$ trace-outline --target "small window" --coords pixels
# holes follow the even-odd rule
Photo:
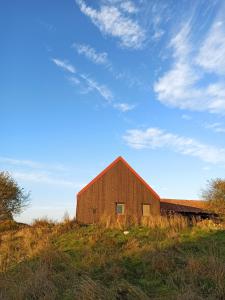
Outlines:
[[[117,203],[116,206],[116,213],[119,215],[123,215],[125,210],[125,205],[121,203]]]
[[[148,204],[143,204],[142,207],[143,216],[150,216],[150,205]]]

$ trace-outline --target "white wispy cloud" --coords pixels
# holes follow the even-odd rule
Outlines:
[[[191,26],[190,21],[183,25],[178,33],[173,36],[170,42],[169,46],[174,49],[173,55],[180,63],[182,62],[186,62],[187,56],[191,51],[191,46],[189,40],[190,35],[191,31]]]
[[[94,90],[98,92],[107,102],[111,102],[112,98],[113,100],[113,95],[111,91],[107,86],[100,84],[95,80],[86,75],[82,74],[81,73],[81,78],[84,79],[90,91]]]
[[[162,17],[162,15],[158,14],[160,13],[154,12],[153,11],[152,20],[153,34],[152,38],[157,41],[158,40],[165,34],[165,29],[164,31],[161,27]]]
[[[8,164],[18,166],[22,166],[34,168],[42,168],[43,166],[44,165],[40,163],[35,161],[30,160],[26,160],[18,159],[7,157],[2,157],[1,155],[0,160],[0,162],[6,164]]]
[[[116,102],[114,95],[110,88],[104,84],[99,83],[97,80],[86,74],[80,73],[74,70],[72,65],[67,62],[56,59],[52,59],[53,62],[58,66],[73,74],[76,73],[76,75],[70,76],[67,79],[71,84],[77,87],[79,87],[81,95],[82,94],[86,94],[94,91],[98,93],[111,107],[120,111],[125,112],[129,111],[135,108],[134,104]],[[95,60],[99,62],[103,63],[104,59],[96,56],[92,56],[94,55],[92,54],[97,52],[91,52],[88,54],[92,53],[90,57]],[[0,160],[1,162],[1,157]]]
[[[171,40],[169,45],[173,50],[174,63],[169,71],[165,72],[163,76],[159,78],[157,82],[154,85],[154,90],[157,94],[159,101],[170,106],[178,107],[183,109],[188,108],[195,108],[197,105],[200,110],[201,108],[200,104],[197,100],[199,95],[198,91],[193,88],[193,86],[197,81],[200,77],[195,72],[188,61],[188,56],[190,52],[190,47],[188,39],[190,32],[190,24],[186,23],[181,29]]]
[[[214,164],[225,164],[225,149],[202,143],[195,139],[190,138],[183,136],[177,135],[172,133],[166,132],[158,128],[149,128],[145,130],[134,129],[127,131],[126,135],[123,137],[127,144],[131,147],[137,149],[158,149],[160,148],[173,151],[181,154],[189,156],[196,157],[206,162]]]
[[[89,76],[88,75],[77,72],[73,66],[67,61],[63,61],[56,59],[52,59],[53,62],[58,66],[69,72],[75,74],[76,72],[76,76],[74,75],[67,78],[72,84],[78,86],[82,87],[82,93],[87,93],[94,90],[98,92],[103,98],[109,102],[113,99],[113,95],[110,89],[105,85],[99,83],[94,79]]]
[[[138,11],[138,9],[132,1],[121,1],[120,6],[122,10],[126,12],[131,14],[139,12]]]
[[[164,37],[164,35],[170,31],[170,24],[168,24],[169,20],[173,17],[174,12],[171,13],[171,9],[172,7],[168,1],[157,1],[141,0],[139,3],[139,8],[140,8],[138,13],[139,19],[142,25],[145,29],[147,33],[147,40],[151,43],[150,47],[152,48],[158,41]]]
[[[52,62],[56,65],[64,70],[74,74],[76,73],[76,70],[74,66],[66,60],[61,60],[56,58],[52,58]]]
[[[188,121],[192,119],[192,117],[190,115],[184,114],[180,117],[183,119]]]
[[[65,166],[59,163],[52,164],[30,160],[13,158],[1,156],[0,159],[1,166],[1,170],[5,170],[9,171],[16,180],[21,180],[26,182],[43,183],[41,184],[55,185],[66,186],[75,188],[82,186],[75,181],[68,179],[68,175],[69,169]]]
[[[196,59],[196,62],[207,71],[219,74],[225,74],[225,26],[224,21],[216,21],[213,25],[206,38],[203,42],[200,49],[199,53]]]
[[[159,40],[165,33],[166,32],[159,27],[155,26],[154,29],[154,34],[152,38],[154,39],[152,40]]]
[[[67,169],[63,165],[58,163],[52,164],[48,164],[32,160],[20,159],[12,158],[10,157],[0,156],[0,163],[4,164],[5,165],[10,165],[16,167],[23,167],[35,169],[48,168],[48,169],[61,171]]]
[[[144,42],[146,38],[146,34],[144,29],[139,25],[137,21],[127,15],[121,7],[117,5],[100,5],[99,10],[93,8],[87,5],[85,1],[81,0],[76,1],[80,8],[81,12],[88,16],[91,20],[99,29],[103,34],[109,35],[118,38],[121,46],[129,48],[137,49],[142,47]],[[128,3],[126,9],[131,9]]]
[[[136,107],[136,105],[127,103],[116,103],[112,106],[115,106],[113,107],[123,112],[126,112],[132,110]]]
[[[67,79],[75,85],[80,85],[81,82],[80,79],[74,76],[70,77]]]
[[[115,109],[116,109],[122,112],[126,112],[132,110],[136,107],[136,105],[124,102],[120,103],[121,102],[116,102],[115,98],[112,92],[107,86],[100,84],[94,79],[89,76],[82,74],[81,77],[83,78],[87,85],[86,90],[86,92],[95,91],[97,91],[101,97],[103,97],[107,102],[110,105]]]
[[[13,174],[13,176],[18,180],[22,180],[27,182],[31,182],[45,184],[49,185],[64,186],[74,188],[79,188],[83,185],[72,181],[60,178],[56,178],[53,174],[49,174],[44,172],[37,172],[19,171],[15,171],[11,173]]]
[[[203,49],[207,43],[207,39],[203,44],[202,48],[200,50],[195,48],[191,42],[191,27],[190,23],[186,23],[181,29],[172,39],[170,43],[170,47],[173,51],[173,57],[174,61],[171,68],[162,75],[154,84],[154,90],[157,95],[158,100],[162,103],[172,107],[177,107],[181,109],[186,109],[198,111],[207,111],[213,113],[225,114],[225,83],[221,78],[217,78],[209,82],[206,80],[205,73],[202,67],[206,68],[203,62]],[[213,58],[213,48],[207,50],[212,54],[210,54]],[[221,50],[219,55],[217,52],[217,58],[222,54]],[[213,71],[212,67],[213,63],[211,61],[211,71]],[[196,58],[196,53],[201,53]]]
[[[217,133],[225,133],[225,127],[222,123],[218,122],[214,122],[216,123],[208,123],[204,124],[204,127],[207,129],[209,129]]]
[[[98,52],[92,47],[88,45],[84,44],[79,44],[75,43],[71,46],[77,50],[78,54],[82,54],[83,55],[91,61],[96,64],[108,65],[109,64],[108,55],[106,52]]]
[[[192,68],[186,63],[182,63],[178,61],[174,66],[157,81],[154,85],[154,90],[158,97],[158,100],[164,104],[174,107],[178,107],[184,109],[198,110],[200,111],[205,109],[207,105],[205,98],[202,97],[202,91],[194,88],[193,85],[197,82],[198,78]]]
[[[133,110],[136,106],[137,105],[129,103],[123,102],[117,102],[111,90],[105,85],[103,85],[99,83],[94,79],[84,74],[79,74],[80,78],[78,80],[78,78],[73,76],[73,77],[68,78],[70,82],[76,86],[79,86],[81,89],[81,93],[85,94],[88,93],[95,91],[105,100],[106,100],[107,104],[114,108],[114,109],[118,110],[122,112],[125,112]]]
[[[122,72],[117,70],[110,61],[106,52],[99,52],[95,49],[89,45],[85,44],[74,43],[72,46],[79,53],[77,54],[83,55],[92,62],[99,65],[103,65],[113,76],[115,79],[120,80],[124,83],[125,83],[130,87],[136,86],[139,88],[144,89],[148,89],[142,81],[135,76],[130,74],[127,70]]]

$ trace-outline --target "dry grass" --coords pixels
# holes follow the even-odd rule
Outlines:
[[[0,299],[8,300],[37,299],[81,299],[85,300],[106,299],[112,300],[127,299],[224,299],[225,291],[225,245],[224,224],[216,224],[211,221],[205,221],[189,226],[187,220],[179,217],[171,217],[143,218],[138,226],[130,218],[114,220],[105,217],[101,225],[96,225],[84,227],[78,225],[66,215],[62,222],[58,223],[44,218],[33,222],[32,226],[17,228],[8,226],[6,231],[0,233]]]
[[[170,217],[164,216],[155,216],[143,217],[139,220],[136,218],[128,216],[124,216],[114,217],[105,215],[101,217],[100,224],[106,228],[114,229],[114,228],[118,229],[122,229],[124,230],[137,225],[142,226],[149,228],[156,229],[172,229],[179,232],[181,230],[188,227],[189,223],[187,219],[181,216],[175,215]]]
[[[162,216],[158,216],[153,218],[151,217],[143,217],[141,220],[141,225],[148,227],[148,228],[157,229],[157,228],[162,229],[173,230],[179,232],[184,229],[188,227],[189,224],[187,219],[181,216],[180,216],[175,215],[170,217]]]

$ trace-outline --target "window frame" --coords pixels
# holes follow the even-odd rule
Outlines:
[[[143,217],[147,217],[151,216],[151,204],[147,203],[142,203],[142,215]],[[144,215],[144,206],[148,206],[149,208],[149,214],[145,215],[147,214]]]
[[[116,205],[116,215],[124,215],[125,213],[125,203],[119,202],[117,202]],[[122,208],[122,212],[121,213],[117,211],[119,210],[117,209],[120,205]]]

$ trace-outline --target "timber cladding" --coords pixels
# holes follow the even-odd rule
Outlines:
[[[143,215],[143,204],[150,204],[150,213],[153,215],[160,215],[160,198],[151,188],[128,164],[122,157],[119,157],[108,167],[102,172],[92,181],[77,194],[77,204],[76,219],[79,223],[88,224],[100,222],[101,217],[106,216],[116,217],[117,213],[117,204],[124,204],[124,215],[138,219],[140,219]]]

